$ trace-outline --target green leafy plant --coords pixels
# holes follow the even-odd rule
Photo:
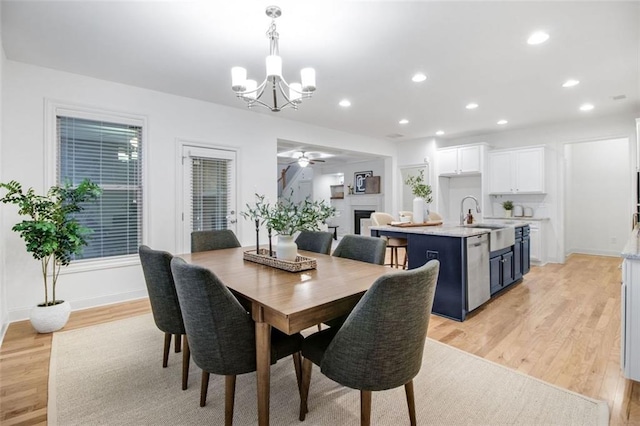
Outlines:
[[[431,186],[424,182],[424,170],[420,168],[418,175],[410,176],[406,179],[404,183],[410,187],[412,192],[415,197],[419,197],[424,199],[425,203],[432,203],[432,196],[431,198],[432,191]]]
[[[27,251],[32,254],[35,259],[41,261],[45,295],[44,303],[38,306],[49,306],[62,303],[55,298],[56,286],[60,268],[69,264],[73,255],[78,254],[87,243],[86,237],[92,231],[79,224],[73,215],[83,210],[82,203],[96,199],[101,193],[99,186],[88,180],[83,180],[78,186],[73,187],[69,184],[62,186],[52,186],[45,195],[37,195],[33,188],[23,191],[21,184],[16,181],[11,181],[7,183],[0,183],[0,188],[7,189],[6,193],[0,200],[3,204],[14,204],[19,207],[18,214],[29,217],[14,225],[11,230],[19,233],[20,237],[25,241]],[[51,300],[49,299],[48,278],[50,268],[52,280],[51,286],[52,294]]]
[[[300,203],[293,203],[290,198],[285,198],[279,201],[274,205],[270,205],[263,196],[256,194],[257,200],[256,204],[252,207],[247,204],[247,211],[240,212],[244,217],[261,223],[265,223],[267,227],[281,235],[293,235],[295,232],[304,230],[315,231],[319,230],[319,223],[323,223],[327,219],[335,215],[335,208],[327,204],[324,200],[320,201],[311,201],[307,199]]]
[[[514,206],[512,201],[508,200],[506,202],[505,200],[502,204],[503,209],[508,210],[512,210]]]

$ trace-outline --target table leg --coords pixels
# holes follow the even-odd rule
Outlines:
[[[256,321],[255,333],[256,335],[256,356],[257,378],[258,422],[260,426],[269,426],[270,383],[270,365],[271,327],[268,323]]]

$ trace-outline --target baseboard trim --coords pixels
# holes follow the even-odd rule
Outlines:
[[[72,308],[72,312],[112,304],[139,299],[148,297],[147,289],[128,292],[102,296],[94,298],[68,300]],[[31,307],[26,307],[9,310],[9,322],[5,325],[3,325],[3,330],[8,327],[9,323],[28,319]]]

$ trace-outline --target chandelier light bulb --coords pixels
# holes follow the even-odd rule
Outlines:
[[[232,77],[232,88],[235,92],[244,91],[246,90],[247,70],[242,67],[234,67],[231,69]]]
[[[304,68],[301,70],[301,74],[302,90],[310,92],[315,91],[316,87],[316,79],[315,70],[312,68]]]
[[[270,55],[266,57],[266,69],[267,77],[277,77],[282,78],[282,57],[275,55]]]

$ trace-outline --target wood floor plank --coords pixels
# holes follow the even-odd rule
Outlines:
[[[506,291],[472,313],[464,323],[431,315],[429,337],[551,383],[608,402],[611,425],[640,425],[640,385],[622,377],[620,366],[620,258],[583,255],[573,255],[563,264],[552,264],[533,268],[521,283]],[[25,321],[11,324],[0,349],[0,424],[5,425],[23,425],[46,424],[48,370],[52,335],[40,335],[34,332],[29,323]],[[65,331],[151,312],[149,302],[147,299],[73,312]]]

